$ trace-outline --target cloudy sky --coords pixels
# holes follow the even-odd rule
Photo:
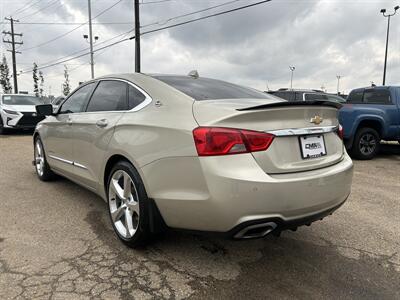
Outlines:
[[[370,85],[371,80],[380,85],[382,78],[387,21],[379,12],[382,7],[392,11],[394,6],[400,5],[400,0],[272,0],[271,2],[235,12],[142,36],[142,73],[164,73],[185,74],[196,68],[200,75],[230,81],[263,90],[267,88],[276,89],[290,86],[290,66],[296,66],[293,84],[295,88],[325,88],[331,92],[336,92],[337,75],[341,75],[340,90],[346,92],[356,87]],[[17,70],[29,71],[19,76],[19,89],[32,92],[33,86],[31,68],[34,61],[41,67],[87,53],[88,44],[83,37],[89,30],[87,24],[79,25],[88,21],[86,0],[0,0],[0,19],[12,15],[21,22],[15,26],[15,31],[23,33],[23,44],[19,49],[22,53],[17,56]],[[146,31],[253,3],[260,0],[141,0],[141,31]],[[133,0],[92,0],[92,17],[99,16],[93,20],[93,33],[100,38],[95,45],[95,49],[131,36],[133,27]],[[134,41],[127,41],[95,53],[95,76],[113,73],[134,72]],[[400,12],[391,19],[391,30],[387,79],[387,84],[400,84]],[[77,86],[78,82],[90,79],[89,54],[65,63],[70,71],[70,80],[73,87]],[[46,93],[57,95],[61,93],[64,63],[42,69],[45,79]],[[229,4],[181,18],[168,20],[175,17],[225,3]],[[1,50],[7,57],[11,69],[11,54],[5,51],[10,46],[3,44]],[[9,30],[9,23],[2,22],[0,31]],[[26,24],[43,22],[55,24]]]

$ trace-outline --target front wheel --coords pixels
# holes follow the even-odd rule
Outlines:
[[[56,176],[51,170],[47,162],[44,149],[43,144],[40,138],[38,136],[35,140],[34,147],[34,164],[37,175],[41,181],[48,181],[53,180]]]
[[[378,153],[380,144],[380,137],[378,133],[374,128],[362,128],[358,130],[355,136],[353,144],[351,151],[352,156],[358,159],[363,160],[370,160]]]
[[[109,208],[109,213],[114,230],[122,242],[128,246],[133,248],[145,245],[152,235],[149,229],[149,201],[142,181],[138,173],[132,165],[126,161],[119,161],[113,168],[108,179],[108,184],[107,193]]]

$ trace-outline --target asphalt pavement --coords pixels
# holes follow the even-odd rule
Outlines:
[[[38,180],[31,164],[33,147],[31,135],[17,134],[0,136],[0,299],[184,299],[258,299],[262,298],[287,299],[400,299],[400,144],[384,145],[382,153],[373,161],[356,161],[352,193],[346,204],[331,216],[308,227],[299,228],[296,232],[283,232],[280,238],[272,236],[260,240],[234,241],[197,234],[178,232],[169,232],[160,239],[144,249],[134,250],[128,248],[118,241],[109,222],[106,203],[96,195],[65,179],[45,183]]]

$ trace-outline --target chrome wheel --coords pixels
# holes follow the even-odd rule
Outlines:
[[[377,143],[376,139],[374,135],[369,133],[365,133],[367,134],[362,135],[360,139],[359,146],[360,152],[364,155],[369,155],[374,152],[377,145]]]
[[[44,157],[44,152],[40,140],[38,139],[35,144],[35,164],[36,170],[39,176],[43,176],[44,170],[44,166],[45,162]]]
[[[129,238],[133,237],[137,230],[139,225],[139,218],[140,214],[138,192],[132,179],[128,173],[122,170],[117,170],[112,176],[109,182],[109,207],[112,220],[116,229],[121,236],[125,238]]]

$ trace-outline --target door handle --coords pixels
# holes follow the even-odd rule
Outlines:
[[[98,120],[96,123],[96,126],[101,127],[105,127],[109,124],[108,123],[106,119],[100,119],[102,120]]]

